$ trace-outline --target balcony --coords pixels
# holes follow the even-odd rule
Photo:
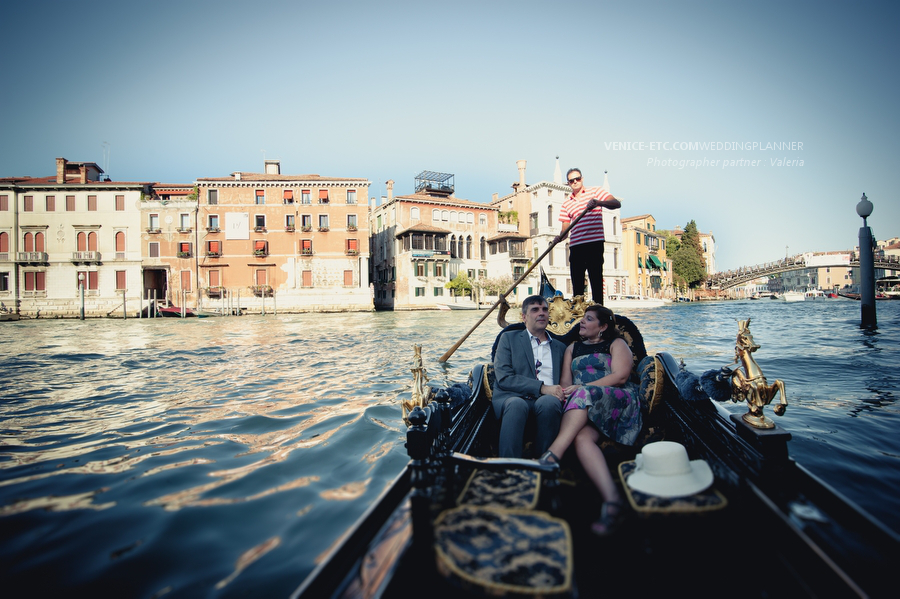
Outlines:
[[[345,252],[348,255],[354,256],[359,255],[359,250],[357,249],[346,249]]]
[[[314,251],[310,248],[302,248],[300,252],[302,256],[312,256]]]
[[[220,228],[218,227],[207,227],[206,229],[208,233],[218,233],[220,232]]]
[[[149,234],[159,234],[161,233],[161,229],[152,227],[150,227],[145,230]]]
[[[288,232],[295,232],[295,227],[292,225],[288,225],[285,227],[285,231]]]
[[[179,228],[176,230],[180,233],[190,233],[192,232],[192,228],[188,227],[184,228]]]
[[[319,226],[318,229],[319,232],[327,232],[329,231],[329,227],[327,226]]]
[[[100,252],[92,251],[82,251],[78,252],[73,252],[72,259],[71,261],[74,263],[99,263],[101,260],[101,256]]]
[[[263,233],[267,231],[267,230],[265,226],[257,226],[254,228],[254,232],[259,232]]]
[[[187,251],[180,251],[178,252],[177,253],[177,257],[182,259],[191,257],[191,252]]]
[[[43,264],[48,262],[48,254],[44,252],[17,252],[17,262],[32,263],[36,263]]]
[[[217,251],[211,251],[207,252],[206,256],[210,258],[218,258],[222,256],[222,253]]]
[[[304,232],[311,232],[312,230],[312,226],[308,225],[305,225],[301,227],[301,231]]]
[[[350,232],[356,232],[358,229],[359,228],[355,225],[348,225],[347,227],[347,231]]]

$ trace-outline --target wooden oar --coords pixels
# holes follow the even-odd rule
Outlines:
[[[554,240],[547,249],[534,262],[507,291],[500,296],[498,300],[469,331],[448,350],[439,360],[440,363],[446,362],[449,358],[462,344],[487,318],[497,307],[530,273],[541,261],[544,257],[546,257],[559,241]],[[566,230],[567,234],[577,222],[595,207],[589,206],[571,222]]]

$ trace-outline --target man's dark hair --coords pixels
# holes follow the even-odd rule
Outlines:
[[[571,168],[567,171],[566,176],[566,180],[568,181],[572,172],[577,172],[580,174],[579,175],[583,176],[583,174],[580,168]]]
[[[522,306],[522,313],[524,314],[527,310],[530,305],[536,303],[547,304],[546,300],[543,296],[539,295],[533,295],[528,297],[523,301]]]

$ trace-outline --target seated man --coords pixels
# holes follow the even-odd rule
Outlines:
[[[500,457],[522,457],[524,430],[529,414],[534,413],[538,428],[535,443],[535,455],[540,457],[544,453],[558,433],[562,412],[563,390],[559,383],[565,346],[562,342],[552,338],[546,331],[549,321],[549,309],[546,300],[537,294],[524,299],[522,310],[526,330],[510,331],[501,335],[494,361],[495,382],[492,397],[495,414],[501,423],[499,453]]]

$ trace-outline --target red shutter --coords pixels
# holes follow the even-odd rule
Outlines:
[[[302,287],[312,287],[312,272],[308,270],[304,270],[302,273]]]
[[[116,252],[125,252],[125,236],[124,232],[116,232],[115,241]]]
[[[126,271],[116,271],[116,290],[126,290]]]
[[[90,271],[88,274],[88,289],[94,290],[98,289],[98,271]]]
[[[208,274],[208,282],[210,287],[216,287],[220,285],[220,271],[216,270],[211,270]]]
[[[97,236],[96,232],[90,232],[88,235],[88,251],[93,251],[91,252],[97,251]]]
[[[46,279],[46,272],[35,272],[35,286],[37,291],[46,291],[46,285],[45,281]]]
[[[191,292],[191,271],[181,271],[181,291]]]
[[[24,252],[31,252],[35,251],[34,248],[34,242],[32,233],[29,232],[24,234]]]
[[[77,246],[77,251],[81,252],[86,251],[87,243],[87,235],[83,232],[79,232],[76,237]]]
[[[45,252],[44,235],[42,232],[36,232],[35,235],[35,247],[34,252]]]
[[[256,285],[267,285],[266,271],[265,269],[257,269],[256,274]]]
[[[0,232],[0,252],[9,252],[9,237],[8,233],[4,232]]]
[[[353,286],[353,270],[344,270],[344,286],[347,287]]]

